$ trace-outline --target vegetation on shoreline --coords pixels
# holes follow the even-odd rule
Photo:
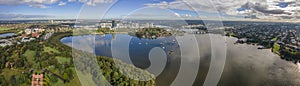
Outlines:
[[[155,39],[161,37],[165,37],[172,36],[172,33],[162,28],[144,28],[139,30],[134,34],[139,38],[144,38]]]
[[[16,33],[20,32],[20,29],[16,29],[8,28],[4,28],[0,27],[0,34],[9,33]]]
[[[109,29],[111,28],[101,28],[97,29],[96,33],[97,32],[101,34],[107,34],[115,32],[116,31]]]
[[[146,71],[135,67],[135,66],[127,64],[119,60],[114,60],[111,58],[106,57],[102,56],[96,56],[97,63],[95,63],[94,59],[90,58],[84,58],[86,57],[93,57],[92,54],[86,52],[80,51],[75,50],[75,56],[78,57],[80,58],[75,59],[73,59],[77,62],[81,62],[76,64],[80,64],[82,65],[77,65],[76,69],[79,71],[77,71],[81,76],[82,74],[81,78],[85,78],[86,76],[90,76],[92,79],[92,81],[89,81],[89,84],[100,85],[107,85],[105,82],[107,81],[110,85],[115,86],[154,86],[155,84],[155,76]],[[124,75],[124,74],[128,74],[138,76],[134,78],[143,78],[149,81],[140,81],[132,79]],[[95,70],[98,68],[95,66],[99,66],[99,69],[101,70]],[[122,64],[118,66],[115,63]],[[94,64],[98,64],[98,65],[94,65]],[[120,70],[120,66],[122,67]],[[84,57],[82,58],[79,57]]]
[[[35,73],[38,74],[44,74],[44,80],[43,82],[45,86],[59,85],[72,86],[77,86],[81,85],[79,79],[79,78],[76,74],[75,68],[73,63],[72,52],[72,48],[66,45],[61,42],[61,38],[74,35],[81,35],[79,34],[74,34],[71,32],[57,32],[52,35],[48,40],[44,41],[37,40],[20,44],[13,44],[17,46],[10,46],[0,47],[0,52],[1,50],[0,57],[0,85],[8,86],[9,85],[17,86],[20,85],[31,85],[31,74]],[[84,68],[78,69],[83,71],[82,74],[87,74],[93,78],[93,82],[98,85],[102,82],[97,80],[104,79],[108,80],[110,84],[114,86],[119,85],[131,85],[154,86],[155,83],[153,75],[145,71],[141,72],[142,70],[135,67],[131,65],[124,63],[120,61],[117,62],[123,63],[126,69],[125,72],[127,73],[133,73],[134,71],[138,71],[141,73],[140,77],[151,77],[152,79],[148,81],[137,81],[129,78],[123,75],[124,71],[119,70],[112,59],[112,58],[100,56],[97,56],[98,63],[95,63],[100,66],[100,70],[92,70],[94,67],[90,67],[87,71],[87,65],[84,66]],[[77,51],[83,53],[79,55],[88,55],[88,53],[81,51]],[[15,65],[9,66],[5,65],[11,63]],[[102,71],[101,73],[96,71]],[[103,75],[103,77],[99,76]]]
[[[246,44],[257,43],[259,45],[261,45],[265,47],[266,48],[271,48],[271,51],[276,54],[280,56],[282,60],[283,59],[284,59],[288,61],[292,61],[296,63],[299,62],[300,62],[300,53],[299,49],[298,51],[294,49],[292,49],[286,46],[283,46],[275,42],[276,41],[279,39],[276,37],[274,37],[270,40],[262,40],[257,38],[249,37],[248,37],[244,35],[238,35],[234,34],[229,31],[226,34],[226,36],[230,36],[235,37],[239,39],[244,38],[251,38],[252,40],[241,41],[237,41],[237,43],[248,43]]]

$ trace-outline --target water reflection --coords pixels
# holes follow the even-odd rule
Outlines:
[[[6,37],[16,35],[13,33],[3,33],[5,34],[0,34],[0,38],[5,38]]]
[[[256,46],[244,44],[233,44],[238,39],[230,37],[231,38],[227,38],[227,55],[226,64],[222,76],[218,85],[227,86],[247,86],[284,85],[300,85],[300,75],[296,64],[280,59],[280,57],[271,52],[271,50],[266,49],[262,50],[258,50]],[[157,86],[163,86],[170,85],[175,79],[179,69],[181,60],[179,56],[180,48],[178,45],[177,40],[173,37],[169,37],[153,39],[142,39],[122,34],[109,34],[105,35],[95,35],[95,43],[96,47],[94,52],[98,55],[106,56],[111,57],[111,40],[121,40],[117,37],[132,37],[129,45],[130,49],[129,51],[131,59],[134,65],[143,69],[148,68],[150,64],[149,58],[149,53],[153,47],[159,47],[164,50],[167,56],[167,63],[166,67],[162,73],[157,77],[156,82]],[[199,69],[195,67],[193,62],[191,61],[199,57],[195,57],[183,58],[191,60],[190,67],[186,68],[186,70],[193,71],[199,71],[195,82],[194,83],[195,86],[199,86],[203,84],[208,72],[209,66],[210,66],[211,50],[210,35],[196,35],[197,40],[200,51],[201,63],[200,61]],[[65,37],[61,41],[70,46],[72,42],[72,38],[79,39],[83,39],[94,36],[94,35],[87,35],[83,36]],[[122,44],[122,41],[116,44]],[[121,51],[119,53],[127,53]],[[190,73],[185,74],[188,76]]]

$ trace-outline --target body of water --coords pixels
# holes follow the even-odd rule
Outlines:
[[[273,53],[268,49],[258,50],[256,46],[244,44],[233,44],[238,39],[231,37],[227,38],[227,55],[226,62],[224,66],[225,67],[218,85],[225,86],[261,86],[272,85],[270,86],[279,85],[300,85],[300,74],[296,64],[281,59],[280,57]],[[166,86],[171,84],[175,79],[180,69],[181,56],[180,52],[182,52],[175,37],[166,37],[155,39],[142,39],[135,37],[123,34],[109,34],[105,35],[89,35],[79,36],[65,37],[60,41],[67,45],[72,46],[72,42],[75,38],[77,40],[84,39],[86,43],[91,43],[91,45],[95,45],[94,48],[87,48],[84,46],[73,46],[75,48],[80,49],[85,48],[91,52],[94,52],[96,55],[112,57],[111,47],[119,47],[117,46],[111,46],[113,45],[111,41],[115,41],[114,45],[128,45],[129,49],[128,51],[119,51],[119,53],[129,53],[130,58],[135,66],[143,69],[147,69],[151,64],[149,60],[149,53],[152,48],[158,47],[162,49],[165,53],[167,57],[167,63],[162,73],[158,77],[157,75],[156,84],[159,86]],[[183,59],[189,59],[190,63],[187,64],[192,66],[185,69],[191,71],[198,71],[197,77],[193,85],[197,86],[201,86],[204,82],[208,72],[210,64],[211,58],[211,46],[210,39],[210,35],[205,34],[201,35],[196,35],[198,46],[189,45],[193,47],[198,47],[200,52],[200,64],[199,66],[194,66],[193,60],[197,60],[198,57],[188,57]],[[126,38],[132,38],[127,44],[123,39]],[[193,73],[186,73],[186,77],[187,76]],[[186,52],[191,52],[189,51],[183,51]],[[185,82],[184,80],[181,82]]]
[[[8,36],[12,36],[16,34],[14,33],[3,33],[5,34],[0,34],[0,38],[4,38]]]

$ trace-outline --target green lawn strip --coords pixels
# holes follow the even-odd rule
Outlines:
[[[70,58],[63,57],[59,56],[57,56],[55,57],[60,64],[62,64],[66,62],[66,63],[70,63]]]
[[[15,29],[5,28],[1,28],[0,26],[0,34],[9,33],[17,33],[21,30]]]
[[[30,62],[34,63],[34,59],[36,56],[36,51],[30,50],[26,50],[26,51],[23,55],[28,58],[26,59]]]
[[[57,50],[53,48],[44,46],[43,50],[44,48],[44,52],[48,52],[51,53],[49,52],[59,53],[57,54],[61,53]]]
[[[277,41],[278,37],[276,37],[271,40],[273,41]]]
[[[0,27],[0,31],[8,30],[12,29],[10,28]]]
[[[276,43],[274,43],[273,48],[273,52],[279,55],[280,55],[279,49],[280,51],[280,45]]]
[[[36,58],[36,51],[30,50],[26,50],[24,54],[23,55],[27,58],[28,62],[33,63],[33,68],[37,68],[40,66],[35,62],[34,58]]]

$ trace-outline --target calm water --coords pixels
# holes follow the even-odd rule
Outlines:
[[[279,85],[300,85],[300,74],[297,70],[296,64],[280,59],[280,57],[274,54],[268,49],[264,50],[258,50],[256,46],[249,45],[243,44],[239,44],[235,45],[234,42],[238,39],[234,38],[227,38],[227,57],[224,71],[218,85],[227,86],[252,86]],[[178,43],[174,37],[170,37],[154,39],[141,39],[127,35],[119,34],[116,35],[109,34],[105,35],[88,35],[82,36],[66,37],[60,40],[65,44],[71,46],[72,44],[72,39],[90,41],[91,45],[95,44],[95,49],[86,49],[91,50],[98,55],[111,57],[111,47],[116,47],[111,44],[111,40],[121,40],[114,43],[117,45],[127,44],[122,41],[125,38],[131,38],[131,39],[128,45],[130,47],[129,52],[123,51],[125,52],[120,51],[120,53],[129,53],[130,58],[135,66],[144,69],[148,68],[151,64],[149,60],[149,53],[153,47],[159,47],[163,49],[166,53],[167,57],[167,63],[165,68],[161,74],[157,77],[156,82],[157,85],[160,86],[170,85],[174,80],[179,70],[180,65],[180,47]],[[211,45],[209,35],[198,35],[196,36],[200,52],[200,62],[199,69],[194,67],[192,61],[195,59],[199,58],[199,57],[195,57],[183,58],[191,60],[191,63],[187,64],[192,66],[187,69],[193,71],[198,71],[197,77],[194,83],[195,86],[199,86],[203,84],[207,74],[210,65],[211,49]],[[76,46],[77,49],[86,48],[83,46]],[[192,73],[186,73],[187,76]],[[172,54],[169,53],[172,52]]]
[[[12,36],[16,34],[13,33],[3,33],[5,34],[0,34],[0,38],[4,38],[8,36]]]

